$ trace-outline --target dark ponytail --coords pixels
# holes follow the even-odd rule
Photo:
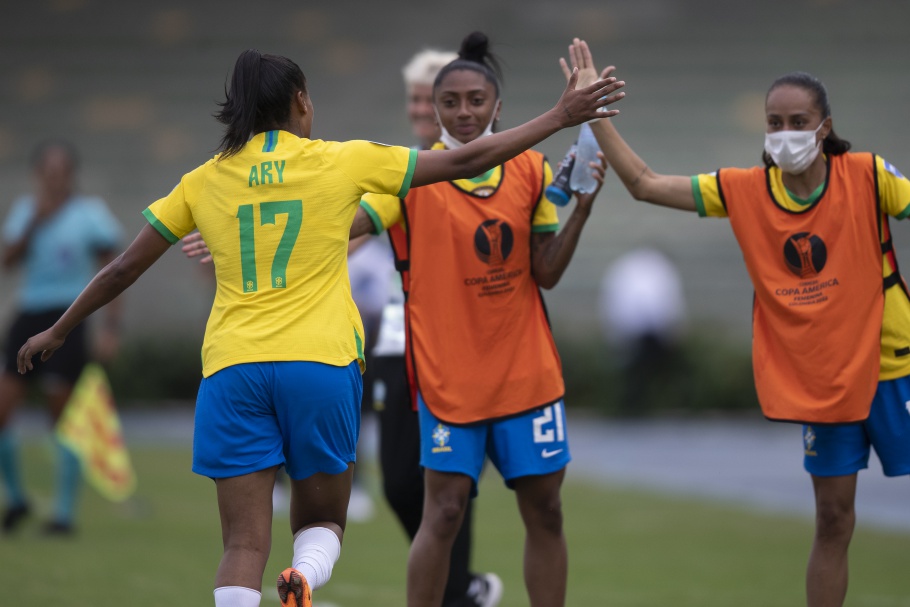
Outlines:
[[[500,97],[500,83],[502,79],[502,72],[499,59],[489,50],[490,42],[486,35],[480,32],[473,32],[464,38],[458,53],[458,58],[443,67],[437,75],[434,84],[434,92],[447,74],[456,70],[470,70],[480,73],[494,86],[497,98]]]
[[[252,48],[241,53],[235,64],[229,86],[225,86],[225,101],[217,104],[222,108],[213,116],[227,127],[218,148],[223,159],[239,152],[254,134],[276,129],[287,123],[290,117],[290,105],[292,97],[300,90],[306,95],[306,82],[304,74],[294,62],[282,56],[263,54]]]
[[[812,96],[815,107],[820,111],[823,120],[831,115],[831,110],[826,88],[822,82],[813,76],[805,72],[793,72],[780,77],[774,81],[768,91],[766,98],[777,88],[781,86],[792,86],[804,89]],[[822,142],[822,152],[827,155],[834,156],[846,153],[851,149],[851,143],[839,137],[832,128]],[[776,166],[767,152],[763,152],[762,158],[766,167]]]

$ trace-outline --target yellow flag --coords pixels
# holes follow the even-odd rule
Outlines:
[[[57,425],[56,432],[59,439],[76,454],[82,465],[82,471],[90,483],[105,497],[113,501],[123,501],[133,494],[136,484],[136,477],[123,438],[120,420],[114,405],[111,389],[105,372],[99,364],[91,363],[85,366]]]

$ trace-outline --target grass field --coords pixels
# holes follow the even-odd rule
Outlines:
[[[773,607],[803,605],[803,571],[812,533],[810,520],[762,515],[727,506],[611,487],[604,488],[569,480],[563,497],[570,553],[569,606]],[[181,607],[213,605],[210,588],[220,553],[220,536],[213,484],[189,472],[190,455],[187,449],[141,447],[132,449],[140,483],[136,498],[125,504],[107,503],[90,488],[83,494],[78,535],[69,541],[40,538],[36,516],[14,537],[0,537],[0,606],[57,605],[69,607]],[[407,546],[402,532],[383,503],[371,523],[349,525],[344,550],[330,584],[315,595],[319,606],[403,607]],[[527,605],[521,574],[522,532],[512,496],[492,470],[483,483],[476,513],[474,569],[499,573],[506,586],[502,607]],[[910,534],[859,529],[853,542],[848,605],[860,607],[910,607],[910,578],[907,574]],[[290,560],[290,540],[285,517],[279,515],[274,526],[273,554],[265,575],[263,606],[279,605],[271,582]],[[46,505],[51,483],[48,451],[34,446],[24,451],[28,482],[40,510]]]

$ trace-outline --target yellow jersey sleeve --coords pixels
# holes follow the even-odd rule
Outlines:
[[[402,217],[401,206],[401,199],[395,196],[367,193],[361,198],[360,205],[370,218],[374,226],[373,233],[380,234],[385,230],[401,221]]]
[[[399,198],[404,198],[410,189],[416,163],[418,151],[400,146],[390,146],[368,141],[350,141],[333,145],[327,149],[327,161],[333,164],[342,172],[352,178],[364,192],[375,192],[393,194]],[[402,166],[407,167],[403,175],[401,170]]]
[[[552,170],[548,161],[544,160],[543,165],[543,172],[544,178],[540,196],[532,218],[532,233],[537,233],[556,232],[559,228],[559,221],[556,206],[549,200],[545,196],[546,187],[550,185],[553,179],[553,175]]]
[[[214,161],[210,161],[190,173],[186,174],[168,195],[154,202],[143,211],[143,215],[150,224],[172,245],[195,229],[196,225],[191,206],[191,201],[196,200],[202,189],[206,167]]]
[[[910,181],[904,176],[892,165],[877,155],[875,159],[880,201],[882,211],[888,215],[901,219],[906,218],[910,213]]]
[[[693,195],[695,199],[696,209],[700,217],[727,217],[727,212],[722,199],[718,179],[718,174],[716,171],[711,173],[695,175],[691,178]]]

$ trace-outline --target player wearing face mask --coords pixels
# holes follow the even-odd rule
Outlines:
[[[842,606],[847,589],[847,552],[855,522],[854,505],[858,470],[866,468],[871,447],[875,447],[887,476],[910,475],[910,413],[905,405],[910,399],[910,299],[893,251],[887,216],[903,219],[910,213],[910,181],[875,153],[850,153],[850,143],[835,135],[826,89],[819,80],[805,73],[791,73],[776,80],[767,92],[764,167],[723,169],[693,177],[656,174],[621,138],[611,121],[602,120],[591,126],[606,158],[634,198],[711,217],[729,218],[755,289],[753,320],[753,362],[756,388],[764,415],[770,419],[804,423],[805,468],[812,477],[816,500],[816,533],[806,575],[807,602],[810,607]],[[582,83],[597,75],[587,44],[577,39],[570,49],[572,65],[580,68]]]

